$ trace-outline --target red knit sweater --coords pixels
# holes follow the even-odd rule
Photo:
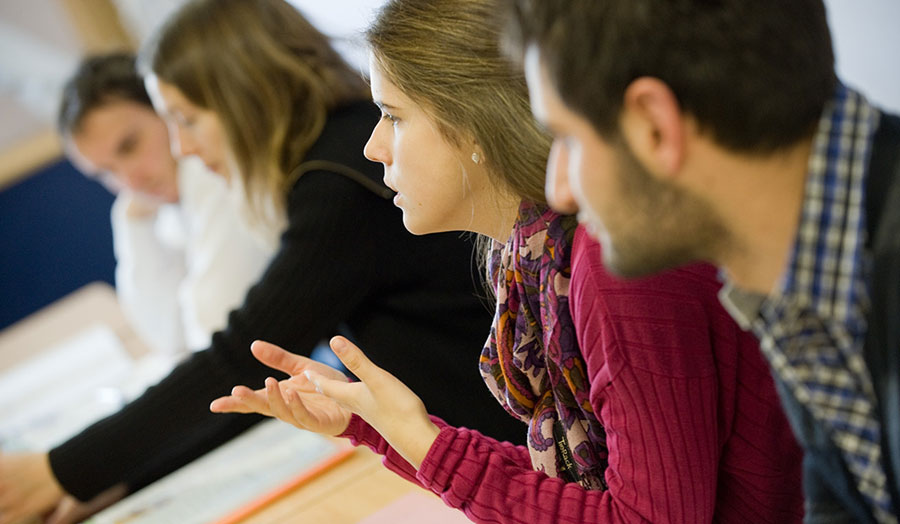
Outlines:
[[[440,495],[448,505],[462,509],[473,522],[513,524],[576,523],[789,523],[802,521],[801,454],[781,409],[768,368],[761,357],[755,339],[738,329],[718,303],[715,268],[700,264],[643,280],[621,281],[609,275],[602,267],[600,248],[579,227],[573,248],[570,306],[579,342],[589,370],[592,406],[606,429],[610,463],[605,475],[609,491],[592,491],[533,470],[526,448],[498,442],[469,429],[451,427],[435,418],[442,430],[417,473],[372,428],[355,416],[344,435],[383,454],[388,468]]]

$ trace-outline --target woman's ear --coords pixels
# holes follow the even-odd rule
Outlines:
[[[476,164],[482,164],[485,160],[485,156],[483,150],[474,139],[470,139],[469,144],[471,151],[471,161]]]
[[[635,80],[626,88],[623,98],[623,106],[620,121],[622,136],[633,153],[650,172],[658,176],[667,177],[677,176],[683,165],[686,151],[685,121],[676,96],[666,84],[658,79],[650,77],[642,77]]]

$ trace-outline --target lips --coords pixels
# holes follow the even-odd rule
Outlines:
[[[383,183],[390,189],[396,193],[399,191],[389,182],[389,181],[386,175],[383,179]]]

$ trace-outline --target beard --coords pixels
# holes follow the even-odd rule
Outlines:
[[[615,177],[621,199],[614,215],[610,217],[607,232],[599,238],[603,245],[604,265],[613,273],[624,278],[636,278],[650,275],[689,263],[710,260],[728,237],[727,232],[718,216],[709,204],[686,190],[654,177],[638,160],[624,141],[620,141],[615,148],[616,156]]]

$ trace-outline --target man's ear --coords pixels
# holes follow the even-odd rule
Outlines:
[[[620,121],[622,135],[628,146],[641,163],[652,173],[660,176],[669,177],[675,176],[680,170],[685,159],[686,145],[685,123],[678,100],[668,85],[658,79],[650,77],[642,77],[633,81],[625,90]]]

